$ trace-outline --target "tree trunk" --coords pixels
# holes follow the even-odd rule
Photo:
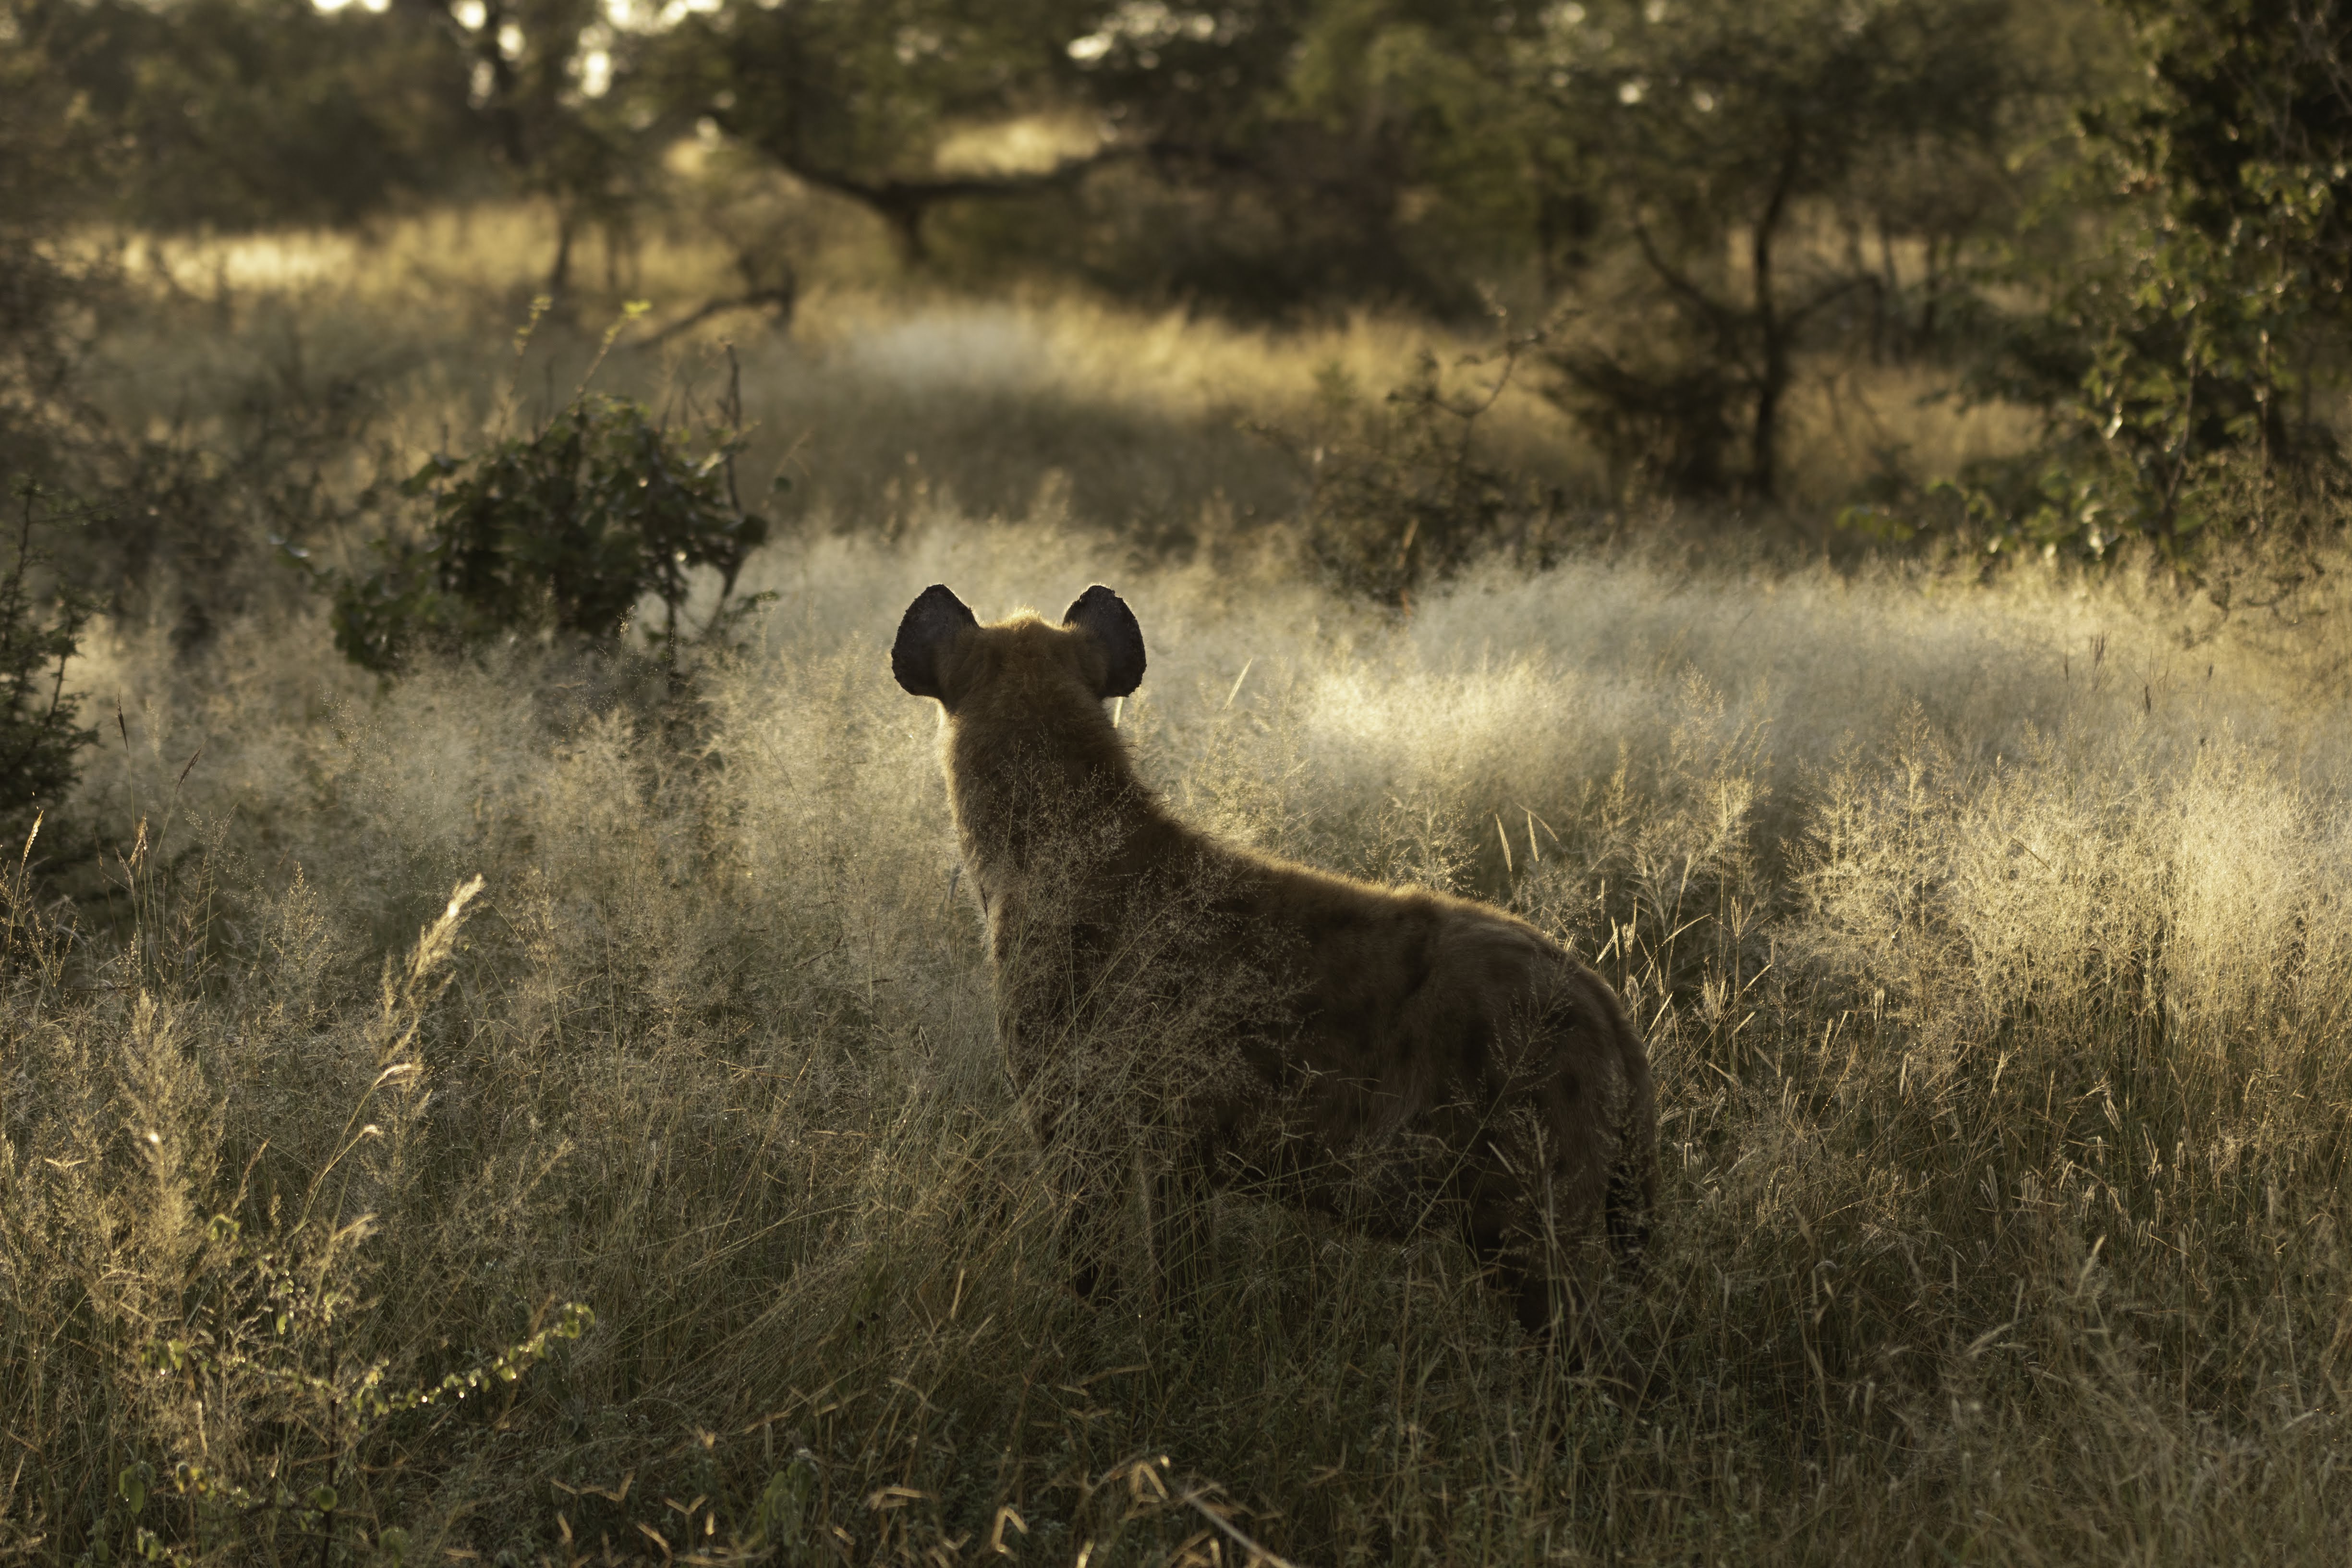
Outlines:
[[[574,216],[568,204],[559,200],[557,204],[557,239],[555,255],[551,264],[544,291],[551,298],[561,298],[568,287],[576,224]]]
[[[1938,238],[1931,234],[1926,241],[1925,274],[1918,338],[1922,352],[1932,352],[1939,323],[1939,312],[1944,274],[1939,261]],[[1951,241],[1951,248],[1957,252],[1958,239]]]
[[[1773,268],[1778,231],[1786,221],[1789,203],[1802,160],[1802,134],[1792,127],[1771,194],[1755,226],[1751,241],[1752,305],[1758,333],[1759,363],[1756,370],[1754,422],[1752,426],[1749,486],[1757,500],[1774,500],[1778,482],[1778,446],[1781,407],[1791,377],[1790,329],[1780,310]]]

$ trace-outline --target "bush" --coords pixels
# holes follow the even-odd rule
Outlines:
[[[420,648],[470,650],[505,637],[554,636],[611,648],[622,640],[640,599],[651,595],[664,605],[667,618],[654,639],[674,656],[695,567],[720,574],[720,599],[705,631],[719,631],[749,605],[727,605],[745,559],[768,536],[767,520],[740,508],[732,467],[743,437],[733,428],[711,432],[702,452],[627,398],[583,395],[530,436],[509,438],[467,459],[437,454],[399,487],[403,496],[432,499],[429,537],[421,545],[378,541],[376,572],[332,580],[336,646],[362,668],[387,673],[401,669]]]
[[[77,774],[79,752],[95,740],[95,731],[77,725],[79,699],[63,689],[67,666],[79,651],[79,637],[93,610],[89,597],[66,585],[43,589],[38,582],[44,563],[33,542],[37,524],[57,518],[54,506],[45,520],[42,492],[26,483],[17,489],[19,512],[13,563],[0,581],[0,829],[13,834],[71,786]]]
[[[1542,333],[1511,333],[1486,353],[1465,354],[1447,369],[1429,349],[1419,352],[1412,375],[1374,406],[1364,406],[1349,377],[1334,366],[1319,377],[1324,430],[1314,439],[1263,425],[1254,428],[1289,453],[1304,470],[1310,489],[1305,505],[1305,547],[1311,566],[1341,588],[1405,608],[1416,591],[1501,543],[1538,558],[1556,528],[1562,498],[1477,449],[1478,424],[1504,395],[1526,354],[1542,342]]]
[[[2054,197],[2066,212],[2105,208],[2095,254],[2069,256],[2044,310],[2013,324],[1997,357],[1975,377],[1974,395],[2037,408],[2043,429],[2032,450],[1963,476],[1970,514],[2002,544],[2058,547],[2096,559],[2124,537],[2145,537],[2175,559],[2203,552],[2215,536],[2270,531],[2312,532],[2329,524],[2330,510],[2273,506],[2270,496],[2340,488],[2344,456],[2314,394],[2341,386],[2347,329],[2346,239],[2352,232],[2352,121],[2330,0],[2252,8],[2227,0],[2195,0],[2173,6],[2130,5],[2146,73],[2133,91],[2079,114],[2087,158]]]

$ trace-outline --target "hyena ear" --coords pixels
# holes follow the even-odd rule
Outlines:
[[[1098,696],[1104,698],[1125,697],[1139,687],[1146,667],[1144,643],[1138,621],[1121,598],[1109,588],[1097,584],[1087,589],[1065,615],[1065,625],[1090,633],[1107,656],[1107,674]]]
[[[933,584],[914,600],[902,618],[891,654],[892,671],[899,685],[910,694],[946,700],[941,682],[941,663],[960,632],[979,626],[974,613],[943,584]]]

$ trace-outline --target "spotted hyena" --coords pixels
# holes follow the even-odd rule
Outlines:
[[[1528,1327],[1544,1328],[1606,1241],[1622,1259],[1639,1252],[1654,1187],[1654,1100],[1645,1050],[1609,985],[1549,936],[1495,907],[1421,889],[1377,887],[1223,843],[1177,821],[1136,774],[1104,703],[1136,690],[1146,668],[1142,632],[1126,604],[1108,587],[1089,587],[1057,625],[1028,612],[986,626],[945,585],[930,586],[905,612],[891,656],[899,685],[944,707],[943,759],[966,876],[985,921],[1001,1036],[1011,1079],[1077,1208],[1105,1236],[1133,1197],[1139,1165],[1155,1269],[1192,1262],[1200,1184],[1240,1181],[1399,1239],[1433,1225],[1454,1224],[1507,1289]],[[1102,1266],[1079,1263],[1079,1289],[1091,1289]]]

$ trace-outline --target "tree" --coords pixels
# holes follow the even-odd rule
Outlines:
[[[1976,226],[1972,214],[1885,201],[1897,161],[1933,167],[1996,165],[2010,115],[2032,81],[2007,48],[2010,0],[1794,0],[1767,7],[1733,0],[1596,0],[1555,7],[1520,59],[1525,81],[1549,102],[1601,181],[1612,231],[1634,264],[1587,286],[1583,296],[1594,317],[1620,326],[1559,353],[1557,396],[1624,464],[1666,488],[1772,498],[1779,492],[1787,405],[1802,353],[1832,310],[1881,293],[1885,272],[1833,237],[1868,220],[1889,257],[1897,240],[1925,239],[1929,258]]]
[[[551,292],[567,283],[576,236],[590,224],[622,233],[645,198],[657,153],[689,123],[635,87],[644,36],[612,25],[600,0],[397,0],[323,9],[310,0],[22,0],[39,24],[66,86],[113,142],[112,216],[160,229],[359,223],[402,204],[518,189],[552,203],[559,225]]]
[[[615,26],[605,0],[402,0],[403,4],[431,16],[468,65],[468,96],[497,160],[521,191],[551,203],[557,224],[556,250],[547,275],[547,291],[560,301],[568,296],[576,242],[587,226],[596,226],[611,240],[626,238],[651,194],[660,152],[692,122],[692,115],[665,102],[640,79],[650,37],[642,29]]]
[[[59,506],[28,483],[17,485],[9,532],[14,555],[0,574],[0,833],[15,837],[71,787],[78,774],[79,752],[95,740],[95,731],[77,722],[80,697],[64,690],[68,666],[79,651],[79,638],[96,605],[89,596],[55,581],[35,544],[37,525],[73,521],[72,509]]]
[[[861,204],[886,222],[909,261],[937,258],[942,212],[1016,211],[1035,221],[990,229],[984,243],[999,252],[1082,271],[1099,283],[1276,311],[1320,299],[1382,297],[1449,311],[1475,307],[1476,277],[1535,259],[1547,232],[1559,252],[1581,211],[1553,166],[1566,149],[1549,116],[1511,89],[1509,44],[1535,24],[1509,5],[1415,0],[1243,0],[1213,9],[1094,0],[849,0],[778,6],[732,0],[706,16],[689,16],[662,41],[664,101],[704,116],[807,184]],[[942,167],[940,151],[953,133],[1023,119],[1055,121],[1070,132],[1061,155],[1008,170]]]
[[[59,75],[55,37],[41,11],[22,0],[0,0],[0,476],[53,478],[60,438],[79,415],[70,381],[79,358],[80,319],[94,302],[100,280],[91,266],[55,242],[68,225],[88,215],[88,191],[101,187],[108,170],[104,130]]]
[[[399,200],[461,188],[481,149],[464,56],[415,0],[376,12],[356,5],[328,13],[308,0],[28,0],[66,86],[109,132],[117,161],[113,216],[162,229],[356,222]]]
[[[1537,23],[1528,7],[1415,0],[1269,0],[1210,11],[1129,4],[1110,9],[1068,46],[1091,100],[1163,186],[1213,203],[1210,232],[1227,242],[1227,254],[1211,258],[1276,305],[1337,298],[1385,298],[1451,315],[1476,312],[1479,285],[1502,282],[1531,262],[1549,267],[1580,234],[1581,190],[1560,166],[1568,150],[1548,114],[1514,89],[1511,49]],[[1234,255],[1231,243],[1256,226],[1267,236],[1255,257]]]
[[[1042,171],[993,174],[943,174],[936,165],[940,142],[951,126],[1069,106],[1070,63],[1063,47],[1077,26],[1082,7],[1071,0],[837,0],[823,5],[761,5],[754,0],[730,0],[707,14],[688,16],[657,42],[654,67],[660,101],[711,121],[807,184],[861,204],[886,221],[909,260],[927,256],[926,218],[942,203],[1019,197],[1069,188],[1099,158],[1082,155]]]
[[[2135,22],[2148,65],[2148,86],[2141,93],[2085,113],[2084,129],[2129,172],[2161,192],[2172,219],[2219,242],[2245,242],[2279,251],[2288,265],[2305,270],[2304,285],[2325,310],[2340,310],[2352,270],[2352,5],[2329,0],[2120,0],[2119,7]]]
[[[404,497],[430,500],[431,517],[423,542],[376,541],[377,569],[364,576],[321,574],[319,582],[333,595],[336,646],[357,665],[389,675],[420,653],[472,650],[503,638],[549,636],[611,649],[620,645],[643,598],[658,599],[667,615],[652,639],[674,666],[686,632],[681,623],[695,568],[711,568],[721,581],[705,633],[725,633],[744,607],[727,605],[749,553],[767,540],[768,521],[745,510],[736,490],[734,461],[742,436],[733,427],[708,430],[701,451],[687,434],[657,423],[644,406],[626,400],[583,394],[535,432],[500,440],[467,458],[436,454],[400,488]]]

